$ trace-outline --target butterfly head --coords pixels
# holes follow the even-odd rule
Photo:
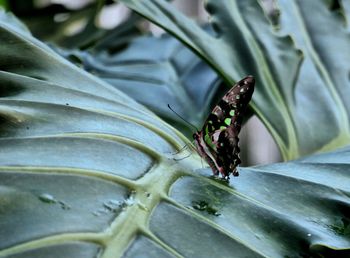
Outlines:
[[[197,132],[193,134],[193,138],[194,140],[198,140],[199,138],[199,133],[197,130]]]

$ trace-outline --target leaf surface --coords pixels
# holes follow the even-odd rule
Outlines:
[[[188,122],[200,129],[216,99],[217,100],[225,91],[225,86],[213,70],[176,39],[165,34],[160,37],[144,36],[133,39],[128,44],[126,48],[118,51],[120,35],[116,34],[109,36],[89,51],[67,50],[58,48],[54,48],[59,54],[76,63],[86,70],[124,92],[150,109],[164,119],[174,125],[190,138],[196,130],[186,122]],[[168,108],[168,104],[181,116],[183,120]]]
[[[210,169],[201,169],[201,162],[197,154],[191,150],[177,155],[171,153],[189,143],[186,138],[142,106],[111,86],[97,79],[68,62],[11,22],[13,18],[0,20],[0,68],[0,245],[0,257],[91,257],[137,257],[146,254],[153,257],[221,257],[289,257],[318,255],[331,256],[349,255],[350,247],[349,211],[350,181],[349,148],[292,162],[240,169],[241,176],[228,184],[210,176]],[[192,155],[179,161],[175,160],[188,154]],[[2,13],[0,17],[9,16]]]
[[[256,0],[239,1],[233,0],[218,1],[212,0],[206,1],[206,8],[210,15],[210,20],[217,33],[214,37],[205,32],[192,20],[182,14],[166,2],[158,0],[143,1],[133,0],[121,0],[126,5],[165,29],[183,42],[207,62],[230,84],[250,73],[256,77],[257,85],[251,106],[271,133],[279,147],[285,160],[316,152],[330,150],[350,143],[349,119],[349,105],[347,101],[350,89],[348,76],[350,69],[347,56],[350,52],[349,27],[341,10],[331,10],[331,1],[322,0],[298,1],[278,1],[281,16],[278,28],[272,26],[263,9]],[[344,2],[344,15],[348,13],[348,3]],[[316,11],[316,15],[308,15]]]

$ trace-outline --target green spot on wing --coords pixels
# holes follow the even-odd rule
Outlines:
[[[227,118],[224,120],[225,124],[230,125],[231,123],[231,118]]]
[[[229,112],[230,116],[234,116],[235,114],[235,110],[232,110]]]
[[[208,125],[205,129],[205,131],[204,140],[207,145],[214,150],[216,150],[216,147],[213,143],[210,136],[209,137],[208,127]]]
[[[227,128],[227,126],[220,126],[221,131],[222,130]]]

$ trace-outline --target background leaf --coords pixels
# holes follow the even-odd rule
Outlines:
[[[10,10],[27,25],[35,37],[47,42],[54,43],[62,47],[71,49],[78,48],[86,48],[88,47],[101,38],[110,33],[110,31],[101,27],[98,23],[99,17],[104,7],[110,7],[113,1],[98,0],[98,1],[65,2],[59,3],[40,3],[31,0],[23,1],[14,0],[10,2]],[[129,22],[135,22],[135,19],[129,19]],[[123,24],[124,30],[125,28],[125,24]]]
[[[98,46],[88,52],[83,51],[55,49],[68,59],[78,59],[84,69],[95,75],[124,92],[146,106],[167,121],[177,126],[183,133],[187,133],[188,137],[192,139],[192,135],[195,130],[177,116],[168,108],[168,104],[182,117],[190,123],[200,128],[211,108],[217,98],[216,94],[221,92],[224,87],[217,75],[212,69],[178,41],[168,35],[164,35],[159,38],[149,36],[145,36],[133,39],[126,48],[114,53],[113,49],[118,49],[118,36],[108,38],[110,43],[103,49]]]
[[[284,159],[290,159],[314,152],[329,150],[349,143],[349,108],[345,100],[349,94],[349,65],[343,55],[339,60],[338,54],[349,53],[349,30],[343,16],[336,10],[331,10],[330,1],[323,0],[299,1],[278,1],[280,7],[281,19],[280,28],[272,27],[263,10],[257,0],[237,1],[233,0],[219,1],[206,0],[206,8],[209,13],[212,24],[217,33],[216,37],[209,35],[191,20],[172,8],[168,3],[158,0],[143,1],[121,0],[126,5],[165,29],[187,45],[206,61],[230,84],[248,74],[254,75],[257,79],[257,85],[251,106],[271,133],[279,147]],[[308,15],[311,10],[317,10],[317,15]],[[337,36],[333,35],[336,30]]]

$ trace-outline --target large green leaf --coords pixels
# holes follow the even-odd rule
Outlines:
[[[264,122],[279,146],[284,159],[289,159],[318,151],[327,151],[350,143],[349,117],[349,104],[346,100],[350,97],[349,77],[350,61],[349,27],[340,11],[331,9],[332,0],[312,0],[308,1],[298,0],[279,0],[281,19],[280,28],[272,27],[257,0],[228,0],[222,1],[206,0],[206,8],[211,16],[211,21],[218,34],[214,37],[208,34],[191,20],[163,0],[120,0],[128,6],[142,15],[161,26],[185,43],[212,66],[227,82],[231,83],[248,74],[253,74],[257,79],[257,86],[253,99],[252,106],[259,118]]]
[[[187,154],[174,155],[170,153],[187,142],[184,137],[145,108],[109,85],[104,83],[66,61],[44,45],[33,38],[10,16],[0,13],[0,141],[0,257],[57,257],[62,258],[83,257],[221,257],[308,257],[321,255],[337,257],[349,255],[350,245],[349,212],[350,208],[350,148],[293,162],[240,169],[241,176],[227,184],[211,177],[210,169],[201,169],[201,162],[196,153],[180,161],[173,160]]]
[[[178,41],[168,35],[164,35],[158,38],[150,36],[145,36],[133,39],[124,50],[114,53],[113,49],[118,48],[118,34],[110,37],[108,46],[95,48],[89,51],[66,50],[55,48],[61,55],[72,61],[77,60],[78,65],[124,92],[153,111],[164,119],[177,126],[184,133],[191,137],[195,129],[188,124],[184,120],[200,128],[210,111],[211,103],[215,102],[216,94],[224,87],[217,75],[212,69]],[[168,108],[168,103],[184,119],[183,121]]]

